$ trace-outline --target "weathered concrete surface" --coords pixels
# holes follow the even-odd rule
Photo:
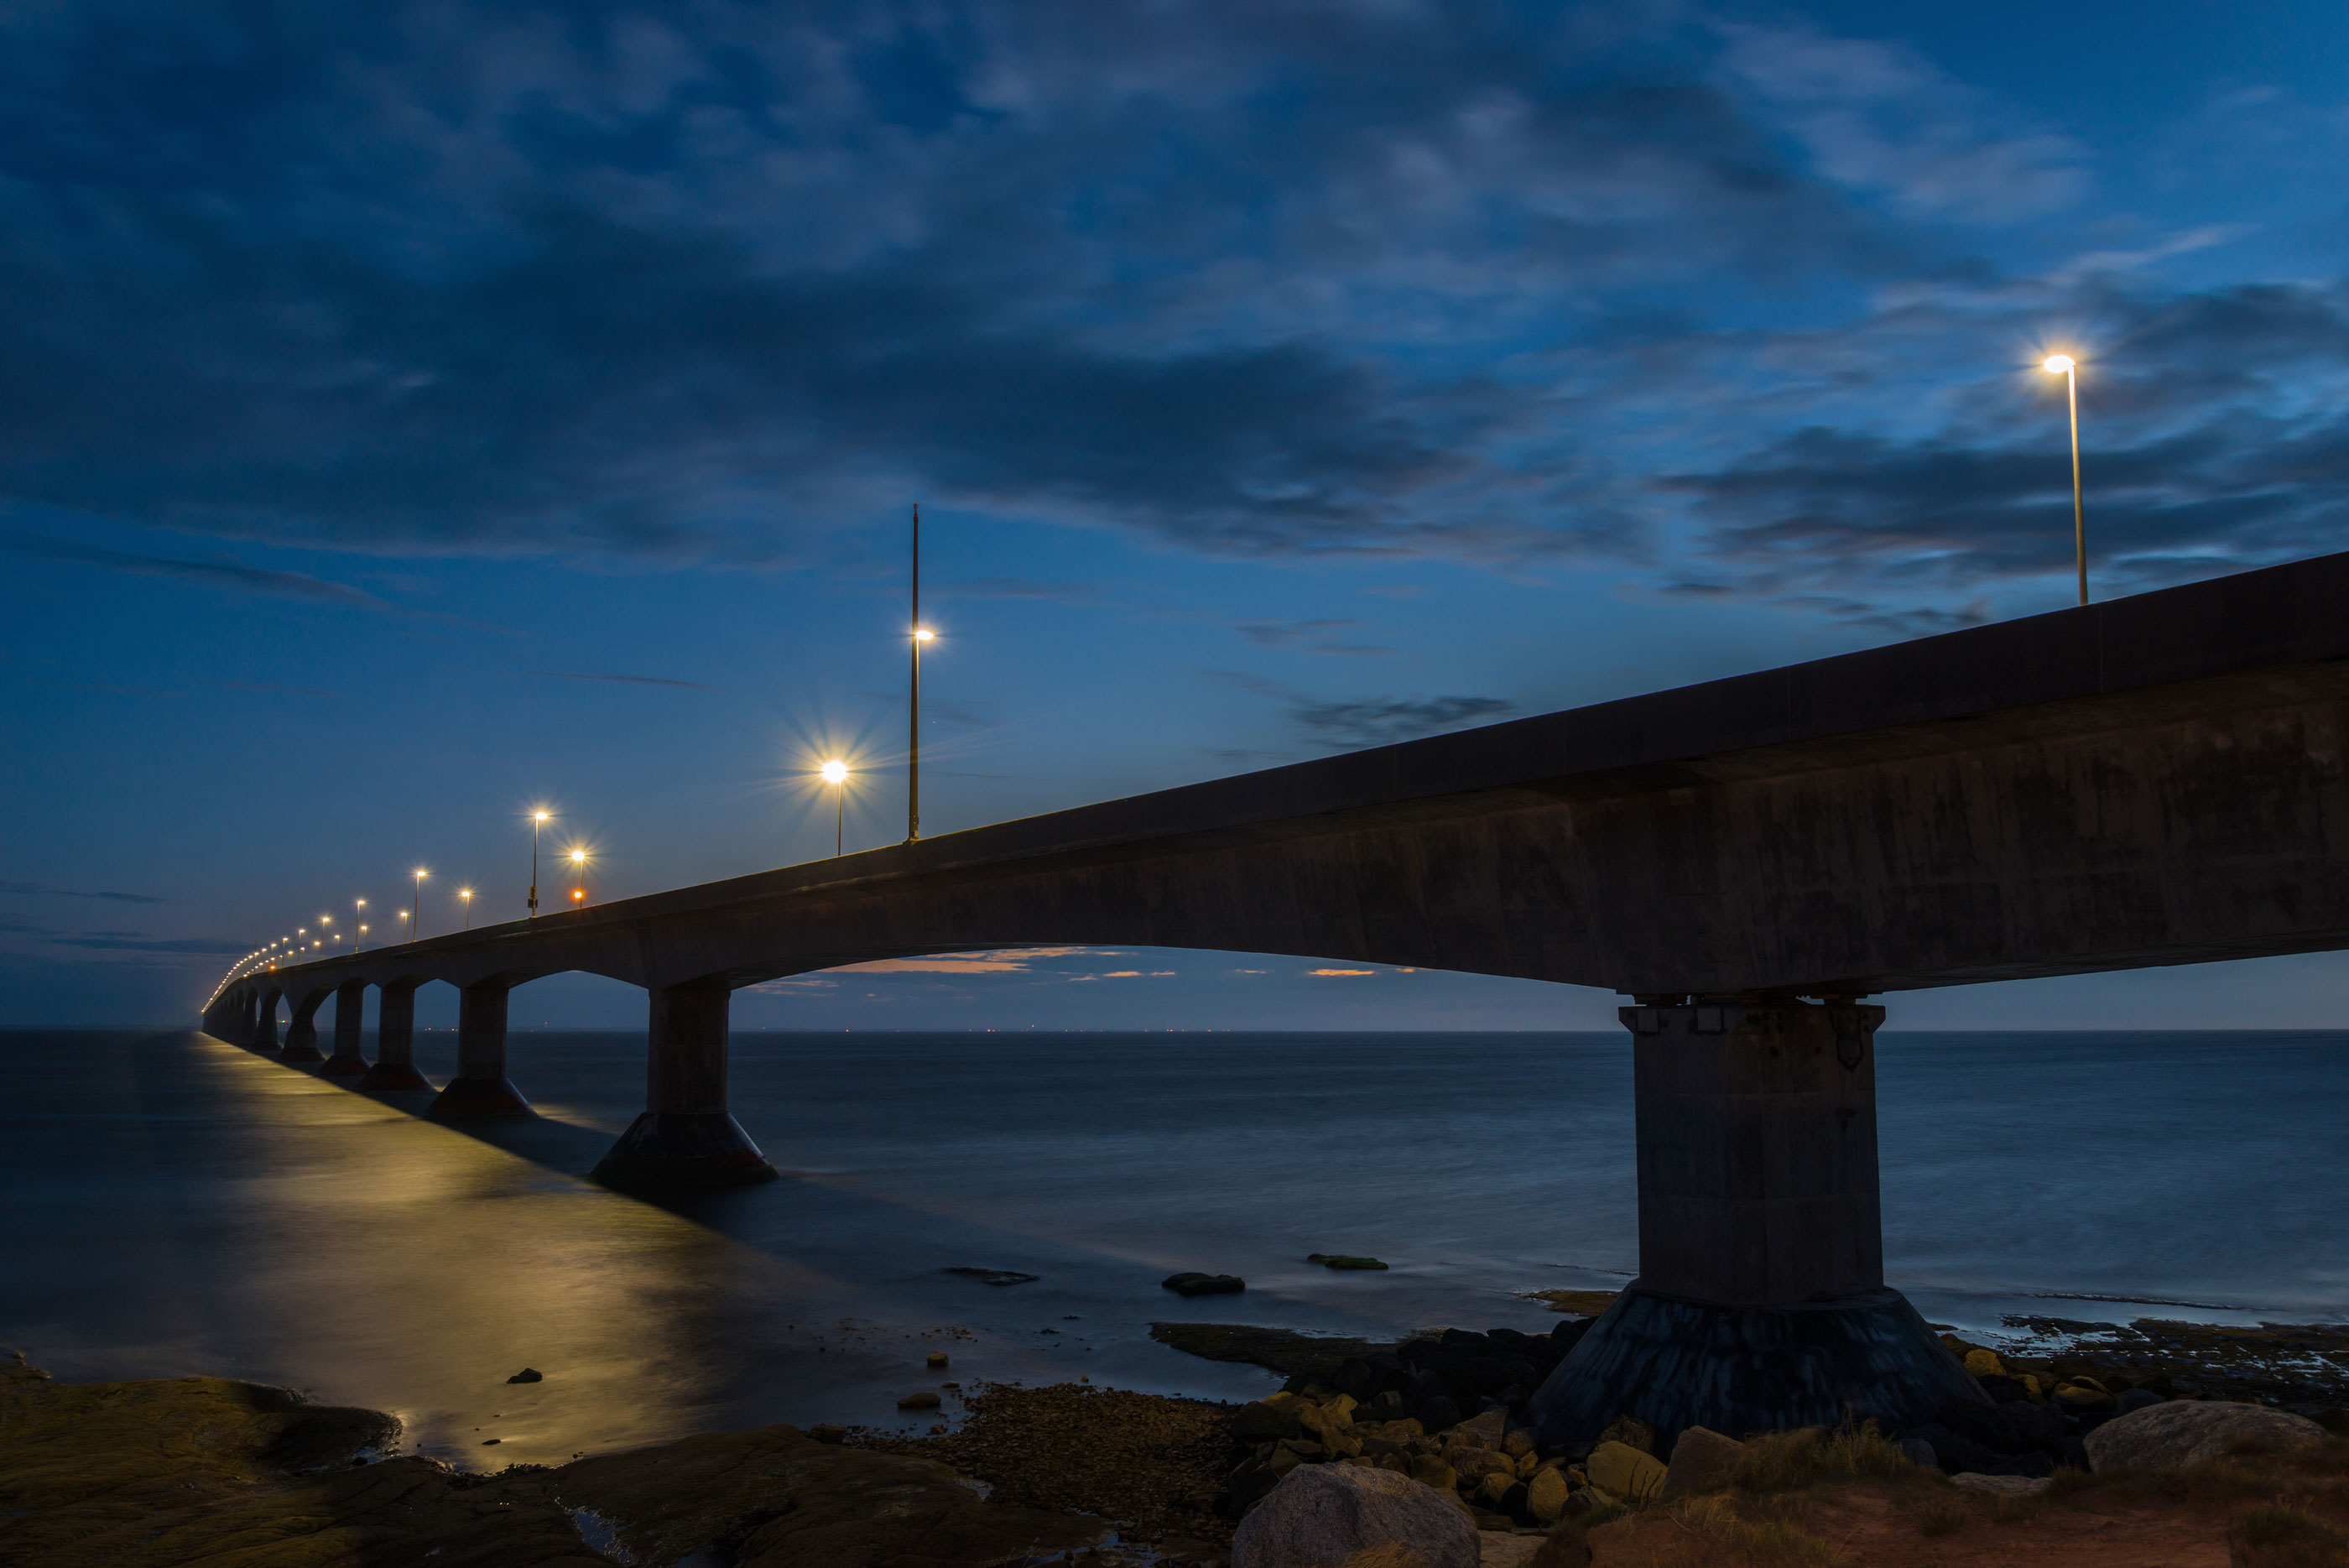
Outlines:
[[[708,980],[733,986],[864,960],[993,946],[1074,941],[1221,949],[1444,968],[1598,985],[1640,995],[1837,994],[2337,948],[2349,933],[2349,555],[2336,556],[1487,728],[1309,763],[304,966],[271,981],[425,979],[511,983],[575,968],[655,988]]]
[[[321,1075],[358,1077],[367,1074],[369,1065],[362,1054],[364,1002],[367,987],[365,980],[347,980],[336,989],[335,1048],[321,1068]]]
[[[418,981],[409,980],[387,982],[379,993],[377,1060],[354,1086],[370,1092],[429,1090],[431,1085],[413,1064],[413,1033],[414,999]]]
[[[459,1074],[442,1088],[425,1112],[434,1117],[522,1116],[536,1114],[505,1075],[505,1052],[510,988],[497,980],[471,983],[460,990],[459,1014]]]
[[[592,1175],[612,1186],[737,1185],[772,1179],[778,1174],[730,1113],[727,1105],[728,1031],[731,993],[721,982],[704,982],[658,989],[650,993],[647,1106]]]

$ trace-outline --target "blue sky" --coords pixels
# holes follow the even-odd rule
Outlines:
[[[520,913],[532,805],[557,812],[551,845],[590,845],[600,898],[796,861],[830,849],[831,812],[808,771],[835,749],[857,759],[850,841],[901,836],[905,506],[926,517],[926,833],[2054,607],[2070,592],[2068,472],[2059,391],[2033,364],[2053,347],[2080,353],[2095,585],[2108,596],[2349,546],[2349,19],[2328,5],[82,5],[0,9],[0,691],[11,743],[0,766],[0,1019],[26,1023],[177,1021],[230,956],[366,896],[382,912],[424,865],[429,931],[470,884],[484,919]],[[743,995],[738,1022],[772,1027],[1604,1027],[1613,998],[1568,988],[1209,954],[1069,952],[832,978]],[[2337,1023],[2349,969],[2330,956],[1934,993],[1897,1002],[1912,1024]],[[517,997],[517,1021],[637,1023],[640,1000],[602,981],[547,981]]]

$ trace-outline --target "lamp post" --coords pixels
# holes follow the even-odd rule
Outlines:
[[[823,763],[820,772],[824,781],[835,787],[836,804],[836,824],[835,857],[842,856],[844,838],[844,787],[849,770],[843,760],[834,759]]]
[[[458,895],[460,900],[460,905],[464,912],[464,929],[470,931],[470,902],[473,895],[472,889],[468,888],[460,889]]]
[[[587,855],[584,849],[574,848],[569,854],[574,876],[574,886],[572,896],[574,909],[583,908],[585,897],[584,882]]]
[[[323,914],[320,918],[322,922],[322,940],[321,946],[330,948],[330,941],[333,934],[330,929],[323,929],[331,927],[333,918],[329,915]]]
[[[355,898],[355,920],[363,921],[367,901],[364,898]],[[357,926],[357,931],[362,939],[367,928],[362,923]],[[363,942],[355,946],[355,951],[362,950]]]
[[[909,712],[908,843],[918,838],[919,820],[918,783],[920,655],[923,644],[934,639],[934,633],[921,624],[919,607],[919,511],[917,503],[912,507],[911,634],[911,670]]]
[[[415,893],[412,904],[410,934],[411,940],[420,940],[420,891],[421,882],[428,877],[429,872],[424,868],[417,868],[413,874]]]
[[[2042,367],[2049,373],[2061,374],[2065,378],[2069,410],[2075,515],[2075,560],[2079,603],[2083,607],[2089,603],[2085,549],[2085,534],[2076,388],[2076,361],[2072,356],[2059,354],[2048,357]]]
[[[533,819],[533,866],[528,900],[529,918],[534,918],[538,909],[537,877],[540,830],[551,814],[543,810],[534,812]]]

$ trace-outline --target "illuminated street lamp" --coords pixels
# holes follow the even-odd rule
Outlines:
[[[470,904],[474,892],[468,888],[460,889],[458,893],[464,914],[464,929],[470,931]]]
[[[414,894],[411,917],[413,922],[410,933],[412,939],[420,940],[420,883],[429,877],[429,871],[424,868],[417,868],[414,873]]]
[[[540,830],[551,814],[543,810],[537,810],[533,815],[533,865],[528,902],[529,916],[533,919],[538,909],[537,878]]]
[[[2065,377],[2069,409],[2075,510],[2075,556],[2079,604],[2084,607],[2089,603],[2085,560],[2084,518],[2076,389],[2076,360],[2071,356],[2059,354],[2047,357],[2042,368],[2050,374],[2061,374]]]
[[[584,907],[585,896],[584,881],[587,855],[584,848],[574,848],[569,852],[568,857],[572,864],[574,878],[574,886],[572,895],[574,909]]]
[[[355,919],[363,921],[367,901],[364,898],[355,898]],[[367,928],[363,924],[359,924],[357,929],[362,938]],[[363,942],[355,946],[355,951],[363,948]]]
[[[843,854],[844,828],[844,785],[850,771],[844,760],[833,759],[823,763],[820,772],[824,781],[835,787],[836,802],[836,826],[835,858]]]

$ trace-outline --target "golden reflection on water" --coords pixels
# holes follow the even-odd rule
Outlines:
[[[290,1381],[322,1400],[390,1410],[406,1423],[405,1447],[462,1463],[560,1462],[578,1452],[664,1440],[708,1425],[725,1387],[744,1296],[805,1300],[812,1314],[847,1292],[837,1282],[658,1208],[602,1189],[398,1107],[216,1043],[210,1046],[249,1108],[254,1173],[241,1183],[238,1301],[273,1343],[268,1381]],[[505,1379],[527,1366],[544,1374],[543,1383],[509,1386]],[[847,1374],[857,1357],[833,1353],[826,1374]]]

